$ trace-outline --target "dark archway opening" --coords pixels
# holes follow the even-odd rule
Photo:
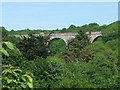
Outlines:
[[[66,44],[64,40],[59,38],[54,38],[56,39],[51,39],[53,40],[49,41],[48,47],[50,55],[59,55],[57,56],[62,55],[66,52],[67,48]]]
[[[102,36],[99,36],[95,38],[92,43],[94,43],[96,41],[102,41]]]

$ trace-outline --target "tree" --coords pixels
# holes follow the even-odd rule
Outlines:
[[[6,40],[5,39],[8,35],[8,31],[3,27],[0,27],[0,32],[2,35],[2,40]]]
[[[19,44],[18,42],[17,46],[23,54],[24,57],[28,60],[32,60],[38,57],[46,58],[47,54],[48,56],[47,45],[47,41],[45,37],[41,36],[36,36],[30,35],[27,37],[23,37],[23,39]]]
[[[77,37],[76,35],[75,39],[72,40],[69,44],[69,48],[79,48],[81,50],[90,44],[89,38],[88,37],[86,33],[82,31],[79,31]]]
[[[69,29],[73,29],[77,26],[74,25],[70,25]]]
[[[67,29],[65,28],[62,29],[63,31]]]
[[[120,33],[119,35],[118,31],[114,31],[114,32],[106,34],[105,36],[104,34],[102,38],[103,40],[105,42],[116,39],[120,38]]]
[[[90,43],[89,39],[86,33],[82,31],[79,31],[77,36],[76,35],[75,39],[73,39],[69,44],[68,42],[68,47],[69,49],[67,53],[66,53],[64,58],[67,58],[75,60],[75,59],[78,60],[82,60],[87,62],[93,58],[93,54],[94,52],[90,49],[86,47],[90,45]]]
[[[89,26],[94,27],[99,27],[99,24],[95,23],[90,23]]]

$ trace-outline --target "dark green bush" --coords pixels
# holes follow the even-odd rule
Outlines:
[[[90,43],[89,39],[85,32],[81,31],[79,31],[77,36],[74,38],[76,39],[74,39],[70,42],[68,44],[68,51],[64,54],[63,58],[68,61],[74,61],[72,60],[76,61],[77,59],[77,61],[82,60],[87,62],[93,58],[94,54],[93,50],[87,47],[91,44]]]
[[[29,35],[28,37],[24,37],[21,42],[17,44],[17,46],[20,50],[25,58],[28,60],[33,60],[37,58],[38,57],[46,58],[48,54],[47,45],[47,41],[45,37],[41,36],[37,36]]]
[[[25,61],[22,65],[23,69],[25,68],[26,69],[32,71],[35,77],[34,80],[34,87],[41,88],[46,88],[53,87],[54,83],[58,81],[61,77],[65,69],[65,65],[64,60],[61,59],[57,57],[47,57],[46,59],[38,58],[32,61],[26,62]]]
[[[104,42],[105,42],[116,39],[120,38],[120,33],[119,35],[118,31],[115,31],[111,33],[108,33],[104,35],[103,36],[102,38]]]

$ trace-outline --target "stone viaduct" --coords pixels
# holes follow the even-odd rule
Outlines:
[[[60,33],[56,34],[51,34],[50,37],[49,41],[50,41],[57,38],[63,39],[66,44],[67,45],[69,41],[70,41],[75,38],[75,36],[79,33]],[[101,32],[86,32],[87,36],[88,34],[88,38],[89,38],[91,43],[97,38],[101,36],[102,36]]]
[[[48,41],[50,41],[57,38],[64,40],[64,41],[66,44],[67,46],[68,44],[68,42],[75,38],[75,36],[79,33],[57,33],[55,34],[50,34],[50,37]],[[88,39],[89,37],[91,44],[97,37],[102,36],[101,32],[87,32],[85,33],[88,35]],[[15,35],[16,37],[20,37],[21,39],[22,35]],[[39,34],[33,34],[36,36],[41,35]],[[22,36],[28,37],[28,35],[24,35]]]

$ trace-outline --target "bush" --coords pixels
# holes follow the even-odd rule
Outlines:
[[[103,36],[102,38],[104,42],[110,41],[111,40],[120,38],[120,33],[119,35],[118,31],[115,31],[111,33],[108,33],[104,35]]]
[[[61,77],[65,69],[65,65],[64,60],[61,59],[57,57],[47,57],[46,59],[38,58],[32,61],[26,62],[23,63],[22,66],[24,70],[24,68],[31,71],[31,73],[32,71],[35,77],[34,78],[34,87],[37,88],[46,88],[53,87],[53,86]]]
[[[109,58],[109,55],[108,57],[100,52],[96,52],[96,53],[93,59],[87,63],[85,62],[80,61],[76,62],[70,62],[66,64],[67,68],[69,72],[65,72],[68,73],[66,77],[66,75],[63,76],[62,80],[61,80],[57,83],[59,84],[58,87],[73,88],[114,88],[118,87],[119,84],[117,83],[118,81],[118,76],[119,76],[118,72],[117,59],[114,57]],[[108,52],[111,53],[113,52]]]
[[[101,88],[108,88],[117,87],[118,72],[118,68],[117,64],[118,60],[117,57],[113,56],[113,52],[110,48],[106,46],[101,42],[96,42],[90,46],[92,47],[90,48],[93,48],[95,52],[95,56],[94,56],[93,60],[91,60],[86,68],[86,71],[88,72],[86,72],[91,79],[94,84],[96,84],[96,87]]]
[[[6,54],[2,54],[2,59],[3,57],[2,61],[2,65],[3,64],[7,65],[10,64],[14,66],[19,66],[19,65],[22,61],[21,53],[13,44],[9,42],[6,42],[2,44],[2,47],[5,48],[3,49],[7,51]],[[8,48],[9,45],[10,48]]]
[[[87,74],[89,79],[90,79],[92,83],[96,85],[96,88],[113,88],[117,86],[118,73],[117,69],[118,69],[116,62],[117,61],[114,61],[107,59],[105,55],[100,53],[97,53],[93,60],[90,61],[88,65],[87,65],[85,69],[85,73]]]
[[[16,45],[21,41],[21,39],[15,36],[12,36],[8,35],[5,40],[10,42]]]
[[[119,43],[118,38],[116,39],[110,40],[104,44],[107,45],[110,49],[111,47],[112,51],[118,50]]]
[[[20,68],[16,67],[13,66],[9,64],[10,65],[3,65],[2,78],[3,89],[23,89],[30,88],[28,89],[33,88],[33,81],[32,77],[33,77],[32,73],[28,72],[24,73]]]
[[[2,65],[3,69],[2,73],[2,77],[3,83],[2,81],[3,87],[1,88],[6,89],[16,89],[20,88],[18,89],[29,88],[33,88],[33,83],[32,74],[29,72],[30,73],[26,72],[24,73],[19,67],[15,67],[10,64],[4,64]],[[7,57],[9,57],[11,55],[10,52],[10,51],[14,51],[14,53],[18,54],[16,55],[20,54],[19,50],[10,42],[0,42],[0,52]],[[4,59],[6,58],[4,57],[3,57]],[[3,45],[4,47],[1,46]]]

